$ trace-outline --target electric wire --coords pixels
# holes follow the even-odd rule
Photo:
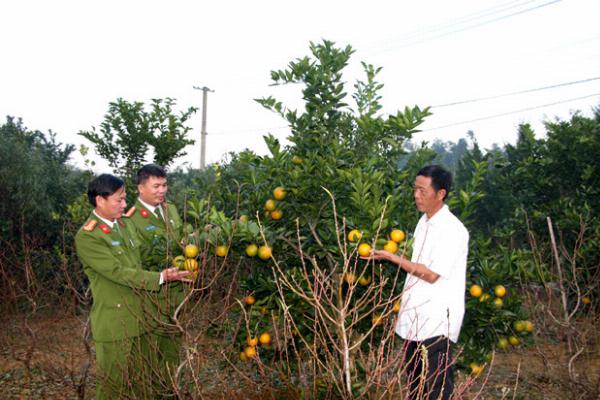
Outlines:
[[[511,111],[478,118],[448,124],[431,128],[423,129],[422,128],[421,132],[436,130],[465,124],[487,120],[519,113],[548,107],[552,106],[566,103],[585,99],[597,96],[600,96],[600,93],[592,94],[569,99],[554,102],[536,106]]]
[[[477,28],[512,17],[529,12],[560,2],[561,0],[554,0],[541,4],[522,10],[488,20],[461,28],[431,36],[420,40],[410,41],[406,43],[398,45],[392,45],[387,49],[380,52],[386,52],[395,49],[408,47],[444,37],[465,31]]]
[[[487,96],[471,99],[452,102],[443,104],[435,105],[431,106],[431,108],[440,108],[471,103],[483,101],[505,97],[536,92],[551,89],[585,83],[600,79],[600,75],[599,77],[594,77],[581,80],[574,81],[556,84],[553,85],[518,91],[501,94],[497,95]]]
[[[451,23],[442,23],[419,29],[402,34],[400,41],[422,36],[428,33],[433,33],[451,28],[489,16],[502,13],[514,8],[521,7],[530,3],[538,1],[539,0],[532,0],[522,1],[516,0],[501,4],[493,7],[469,14],[453,19]]]

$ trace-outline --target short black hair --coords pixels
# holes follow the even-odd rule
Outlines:
[[[449,171],[442,167],[438,165],[429,165],[422,168],[418,171],[417,176],[422,176],[431,178],[431,184],[433,188],[437,191],[444,189],[446,193],[443,200],[445,200],[447,197],[452,185],[452,175]]]
[[[87,193],[89,202],[95,207],[97,206],[96,201],[96,196],[101,196],[105,198],[113,194],[118,190],[124,186],[124,181],[118,177],[108,174],[101,174],[90,182],[88,185],[88,191]]]
[[[166,178],[167,176],[166,172],[164,168],[158,165],[154,164],[147,164],[140,169],[137,174],[137,183],[138,185],[143,183],[151,177],[155,177]]]

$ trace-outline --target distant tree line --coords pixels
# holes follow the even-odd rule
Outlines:
[[[547,134],[543,137],[536,136],[528,123],[519,126],[517,143],[482,150],[472,133],[455,143],[436,141],[425,147],[431,153],[429,158],[446,166],[455,173],[455,192],[467,190],[479,164],[485,163],[482,186],[485,196],[474,211],[472,228],[492,237],[509,239],[513,247],[527,245],[529,231],[543,237],[547,236],[546,216],[552,217],[566,247],[572,248],[579,237],[581,226],[585,226],[585,241],[582,252],[589,277],[599,272],[600,259],[600,108],[596,108],[591,118],[576,113],[568,120],[549,121],[545,123]],[[25,255],[38,264],[35,270],[44,276],[52,275],[65,255],[73,256],[71,237],[90,211],[84,195],[92,172],[72,166],[69,161],[75,150],[74,145],[58,143],[53,132],[45,133],[27,128],[20,119],[8,116],[0,128],[0,273],[0,290],[16,278],[23,277],[22,263]],[[195,110],[191,109],[175,117],[171,108],[173,101],[154,101],[151,112],[145,112],[139,103],[128,103],[120,99],[111,105],[99,134],[93,130],[80,133],[92,141],[98,153],[110,161],[115,171],[127,179],[133,191],[134,168],[149,160],[169,165],[191,141],[187,139],[185,123]],[[186,196],[211,196],[215,204],[219,205],[220,189],[217,169],[226,167],[224,163],[205,170],[181,169],[173,170],[170,175],[171,197],[183,211]],[[149,146],[135,147],[136,141],[145,141],[153,146],[153,153],[160,159],[148,160]],[[139,129],[140,120],[155,132],[152,136]],[[410,153],[417,150],[417,146],[409,143],[405,152]]]

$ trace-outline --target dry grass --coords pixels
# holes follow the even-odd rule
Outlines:
[[[37,317],[29,322],[36,336],[30,371],[26,369],[23,360],[30,344],[29,337],[23,334],[21,322],[18,317],[6,318],[1,322],[3,327],[0,334],[0,386],[3,399],[77,399],[75,384],[81,377],[81,371],[85,368],[87,356],[83,342],[83,316],[47,315]],[[475,398],[482,389],[478,399],[550,399],[585,398],[582,393],[578,395],[571,390],[566,366],[568,353],[565,342],[556,341],[544,332],[537,331],[533,346],[496,354],[492,368],[488,368],[465,393],[464,398]],[[221,339],[203,336],[198,344],[202,368],[199,374],[203,384],[201,398],[214,399],[230,399],[299,398],[299,394],[291,381],[287,383],[272,374],[261,374],[254,362],[240,363],[234,353],[227,355],[237,369],[252,380],[248,382],[227,363],[221,350],[230,346]],[[586,354],[579,361],[579,370],[585,372],[585,379],[587,383],[600,382],[600,343],[596,340],[588,343]],[[92,398],[94,391],[94,370],[93,365],[87,378],[85,398]],[[594,313],[590,313],[582,323],[595,325]],[[459,382],[465,382],[468,377],[461,373],[458,378]]]

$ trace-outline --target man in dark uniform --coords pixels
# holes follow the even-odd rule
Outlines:
[[[136,229],[139,236],[143,239],[141,251],[143,260],[148,259],[161,260],[166,263],[171,249],[176,248],[181,238],[181,229],[182,223],[175,206],[165,200],[168,188],[166,171],[161,167],[154,164],[149,164],[144,166],[138,171],[137,180],[139,196],[134,205],[126,214]],[[163,386],[169,387],[173,375],[179,363],[179,356],[181,344],[181,335],[179,331],[173,324],[172,318],[176,308],[182,303],[184,296],[183,285],[177,281],[163,286],[154,300],[158,309],[159,320],[155,332],[158,342],[157,354],[161,368]]]
[[[127,397],[154,398],[149,372],[154,368],[152,349],[155,340],[149,328],[145,294],[160,291],[162,285],[174,281],[188,281],[189,272],[170,267],[161,271],[149,271],[142,269],[139,247],[140,242],[132,223],[120,218],[126,206],[124,182],[119,178],[104,173],[90,182],[88,189],[88,199],[95,208],[84,225],[75,236],[76,250],[90,283],[93,301],[90,314],[92,334],[95,341],[97,378],[96,399],[113,399]]]

